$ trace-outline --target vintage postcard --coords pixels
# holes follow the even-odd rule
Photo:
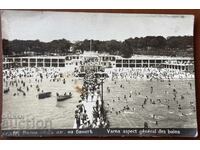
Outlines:
[[[25,11],[3,10],[1,14],[1,24],[3,52],[2,102],[1,132],[3,136],[34,136],[160,136],[197,137],[197,126],[195,84],[193,33],[194,19],[193,15],[136,14],[71,12],[39,11]]]

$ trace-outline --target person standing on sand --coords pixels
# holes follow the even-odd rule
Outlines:
[[[79,112],[75,112],[75,116],[77,128],[81,127],[80,126],[80,113]]]
[[[81,119],[83,124],[87,119],[88,117],[85,109],[83,114],[82,112]]]
[[[148,125],[148,123],[146,122],[144,122],[144,128],[149,128]]]
[[[192,83],[191,82],[188,83],[190,87],[191,90],[192,88]]]

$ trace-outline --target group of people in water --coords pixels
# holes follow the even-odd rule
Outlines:
[[[176,79],[180,80],[182,79],[186,80],[188,89],[193,89],[193,83],[189,79],[194,79],[194,74],[176,69],[170,69],[162,68],[164,69],[152,68],[134,68],[136,69],[124,68],[115,69],[106,69],[105,72],[109,75],[109,79],[105,79],[104,90],[101,89],[102,84],[100,79],[95,76],[95,71],[91,69],[86,70],[86,74],[84,78],[79,100],[75,110],[75,116],[76,128],[82,129],[87,128],[105,128],[110,126],[111,124],[107,115],[107,113],[123,116],[127,112],[145,111],[149,105],[164,105],[166,110],[170,111],[170,109],[174,108],[183,116],[187,116],[183,110],[182,101],[186,100],[186,98],[188,102],[187,95],[182,94],[180,90],[174,85],[172,81]],[[67,79],[63,78],[64,74],[60,72],[59,68],[16,68],[12,69],[3,71],[3,76],[4,92],[5,94],[9,92],[13,89],[17,89],[13,91],[12,90],[13,96],[26,96],[30,91],[35,90],[37,94],[45,91],[42,88],[43,81],[47,79],[50,82],[60,82],[64,85],[66,85],[66,80]],[[139,89],[132,89],[127,85],[132,83],[132,81],[136,80],[147,80],[149,84],[146,88],[146,93]],[[163,95],[166,95],[162,98],[156,98],[151,95],[157,94],[156,93],[157,86],[156,88],[153,82],[162,82],[167,84],[169,88],[164,91]],[[150,114],[155,123],[154,127],[159,125],[159,120],[157,114]],[[129,101],[136,101],[137,97],[138,98],[143,100],[138,104],[139,106],[130,105]],[[143,123],[143,127],[146,128],[152,127],[146,119]],[[191,110],[195,112],[195,103],[191,101],[190,106]],[[119,106],[115,107],[117,102],[123,103],[123,105],[120,109]],[[123,93],[119,95],[115,94],[116,88]],[[92,111],[86,107],[88,105],[92,105]],[[111,101],[107,101],[108,97],[112,97]],[[102,92],[106,93],[102,99]],[[59,91],[54,94],[60,95]],[[114,85],[109,85],[110,82]]]
[[[27,96],[27,95],[30,91],[31,90],[35,89],[36,91],[36,95],[37,97],[38,93],[43,93],[45,89],[42,89],[42,85],[44,80],[48,81],[49,82],[62,82],[64,85],[66,82],[65,78],[63,78],[63,73],[61,73],[59,69],[52,68],[46,69],[48,68],[31,68],[25,67],[23,68],[13,68],[8,70],[4,70],[3,73],[4,92],[5,94],[11,91],[10,89],[12,89],[13,96],[18,96],[20,95]]]
[[[110,77],[106,82],[106,86],[105,93],[107,99],[106,102],[106,107],[110,115],[108,115],[113,117],[114,114],[123,118],[128,112],[128,114],[136,112],[138,113],[142,113],[150,108],[155,107],[159,108],[160,105],[166,112],[175,111],[176,115],[187,117],[187,113],[183,110],[187,107],[191,112],[195,112],[195,107],[193,99],[188,99],[187,97],[189,93],[186,90],[185,93],[179,89],[173,81],[175,79],[179,80],[184,79],[182,80],[186,86],[185,88],[188,90],[192,90],[193,84],[191,80],[194,74],[178,70],[158,69],[154,68],[150,69],[144,68],[138,69],[134,69],[122,68],[120,69],[111,69],[106,71]],[[148,120],[144,120],[142,127],[146,128],[159,126],[159,116],[157,116],[158,113],[153,114],[147,113],[150,119]],[[147,81],[146,87],[141,87],[135,88],[132,84],[138,83],[141,79]],[[165,86],[163,89],[159,89],[164,93],[159,92],[159,96],[157,84]],[[185,104],[188,100],[190,102],[186,107]],[[149,125],[149,121],[150,121],[151,126]],[[159,115],[164,115],[163,113]],[[154,122],[154,125],[151,124]]]
[[[138,80],[143,79],[141,80],[147,79],[151,80],[152,79],[156,79],[160,80],[171,79],[171,80],[176,79],[193,79],[194,77],[194,73],[192,73],[176,69],[162,68],[116,68],[114,69],[107,69],[106,68],[107,72],[112,79],[125,79],[129,80],[136,79]]]

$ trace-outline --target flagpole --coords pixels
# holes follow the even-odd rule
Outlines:
[[[92,40],[90,40],[90,52],[92,49]]]

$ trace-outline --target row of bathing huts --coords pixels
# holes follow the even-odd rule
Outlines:
[[[158,56],[136,55],[134,55],[130,58],[124,58],[120,56],[115,55],[101,54],[93,52],[86,52],[82,54],[73,55],[61,56],[20,56],[22,57],[16,56],[4,56],[3,61],[3,68],[5,69],[17,67],[77,67],[81,68],[82,71],[84,71],[84,63],[88,60],[92,60],[97,63],[95,65],[97,70],[104,68],[165,68],[176,69],[193,72],[194,70],[194,59],[191,57],[180,57]]]

